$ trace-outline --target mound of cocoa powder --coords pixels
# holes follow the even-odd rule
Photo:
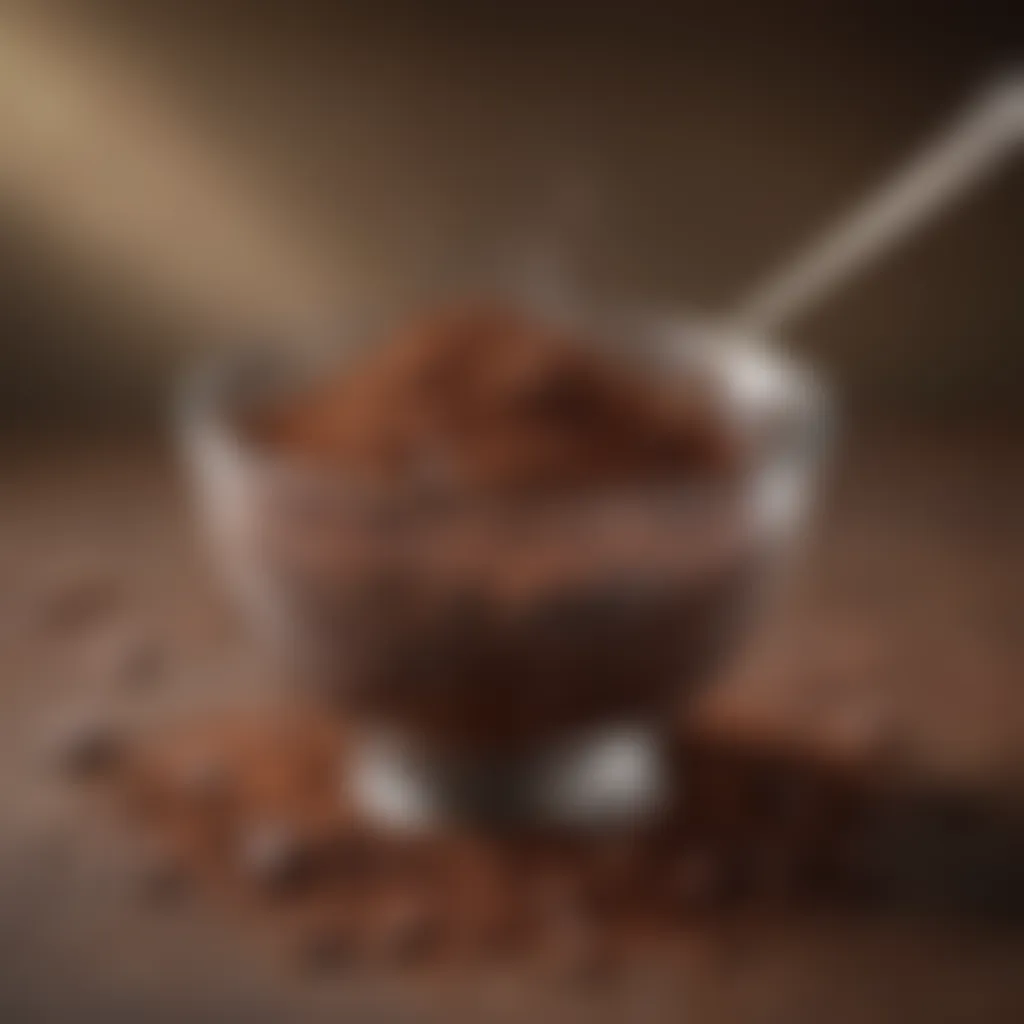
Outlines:
[[[258,435],[278,448],[334,463],[355,475],[395,481],[423,477],[455,487],[505,495],[600,488],[616,485],[724,477],[738,466],[739,446],[706,395],[677,383],[671,388],[585,339],[506,309],[479,305],[446,310],[419,320],[373,348],[354,365],[286,402],[252,426]]]

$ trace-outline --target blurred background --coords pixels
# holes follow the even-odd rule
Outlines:
[[[153,415],[186,356],[230,338],[316,330],[364,308],[396,309],[467,282],[507,280],[555,263],[593,293],[720,312],[910,154],[977,88],[1020,55],[1021,19],[1007,4],[890,4],[745,3],[593,5],[333,4],[304,0],[286,5],[51,3],[4,7],[0,116],[5,141],[0,192],[4,271],[0,406],[11,423]],[[1014,412],[1021,359],[1022,302],[1017,270],[1024,167],[1011,161],[980,189],[790,329],[794,345],[824,366],[856,401],[932,414]]]
[[[0,413],[4,473],[0,547],[0,1017],[4,1020],[369,1020],[350,999],[273,970],[246,944],[249,918],[223,920],[199,900],[172,921],[125,905],[139,862],[113,852],[109,828],[78,789],[53,786],[51,733],[65,730],[58,761],[101,763],[111,750],[110,722],[134,731],[251,691],[265,666],[237,633],[194,546],[179,473],[154,445],[165,442],[171,392],[194,362],[235,344],[300,344],[353,317],[412,313],[438,298],[496,288],[568,287],[603,299],[723,313],[943,128],[971,94],[1024,57],[1024,15],[1007,2],[736,0],[677,3],[263,3],[12,1],[0,12]],[[1024,648],[1019,619],[1024,599],[1024,447],[1019,390],[1024,377],[1024,160],[1010,159],[933,221],[785,329],[791,349],[825,373],[844,411],[843,440],[810,552],[770,650],[751,676],[721,685],[726,721],[783,722],[786,737],[815,733],[818,714],[877,724],[929,798],[886,819],[884,913],[775,915],[752,926],[701,922],[683,936],[685,971],[668,970],[663,1008],[702,1020],[1024,1020],[1020,918],[1024,780]],[[792,680],[844,694],[837,702],[789,698]],[[433,1020],[418,1003],[377,1020]],[[519,981],[492,1000],[515,1018],[510,992],[535,993]],[[607,1005],[611,1019],[648,1019],[646,1012]],[[385,971],[378,980],[389,998],[401,989]]]

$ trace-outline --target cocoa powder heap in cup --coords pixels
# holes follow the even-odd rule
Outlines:
[[[420,479],[507,497],[689,479],[720,478],[738,469],[739,445],[714,410],[710,396],[676,382],[672,388],[586,340],[509,310],[481,305],[445,311],[419,320],[368,352],[352,366],[262,416],[252,427],[261,440],[277,448],[332,463],[354,476],[390,481]]]

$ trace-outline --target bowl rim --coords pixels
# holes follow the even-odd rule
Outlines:
[[[835,403],[820,375],[768,337],[674,311],[621,309],[572,315],[570,322],[582,336],[609,344],[626,358],[653,358],[658,369],[681,377],[698,373],[705,377],[731,424],[752,438],[770,422],[779,438],[753,458],[751,468],[742,474],[760,511],[756,518],[772,520],[771,529],[795,529],[810,505],[809,493],[835,437]],[[350,473],[325,472],[322,460],[295,450],[275,449],[247,436],[237,420],[243,405],[274,400],[346,365],[363,347],[344,345],[345,333],[340,344],[291,351],[266,345],[238,346],[211,356],[192,367],[180,383],[174,409],[177,440],[187,463],[264,481],[332,481],[337,489],[356,500],[394,501],[394,492],[385,493]],[[662,490],[678,497],[681,482],[671,480]],[[650,497],[663,487],[649,484],[635,490]],[[599,494],[627,494],[632,489],[619,485]],[[581,495],[583,505],[592,503],[593,495]]]

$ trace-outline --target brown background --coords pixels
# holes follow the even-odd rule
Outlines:
[[[45,4],[5,15],[6,39],[20,46],[32,76],[6,75],[0,91],[0,138],[17,154],[37,152],[46,173],[0,176],[2,259],[0,395],[7,414],[129,407],[152,410],[185,353],[229,332],[289,330],[260,302],[287,275],[316,282],[305,308],[326,321],[366,302],[394,307],[460,281],[499,280],[527,254],[559,245],[591,291],[718,310],[914,150],[977,85],[1021,54],[1020,18],[1007,3],[773,3],[584,5],[330,4],[288,4]],[[1024,300],[1019,285],[1024,169],[1013,165],[791,330],[797,344],[831,368],[849,396],[899,408],[1013,410],[1023,361]],[[113,203],[103,226],[144,237],[113,257],[77,237],[53,192],[78,190]],[[153,138],[216,163],[215,186],[199,183],[159,225],[165,193],[136,167],[149,158],[176,180],[197,177],[191,165],[163,159]],[[120,100],[90,99],[92,120],[71,114],[55,143],[40,128],[60,75],[76,90],[99,76]],[[240,192],[249,196],[244,241],[219,247],[209,239],[219,211]],[[169,287],[183,265],[213,292],[199,301],[195,284]],[[116,108],[124,100],[141,105],[143,129]],[[90,179],[90,138],[107,163]]]

